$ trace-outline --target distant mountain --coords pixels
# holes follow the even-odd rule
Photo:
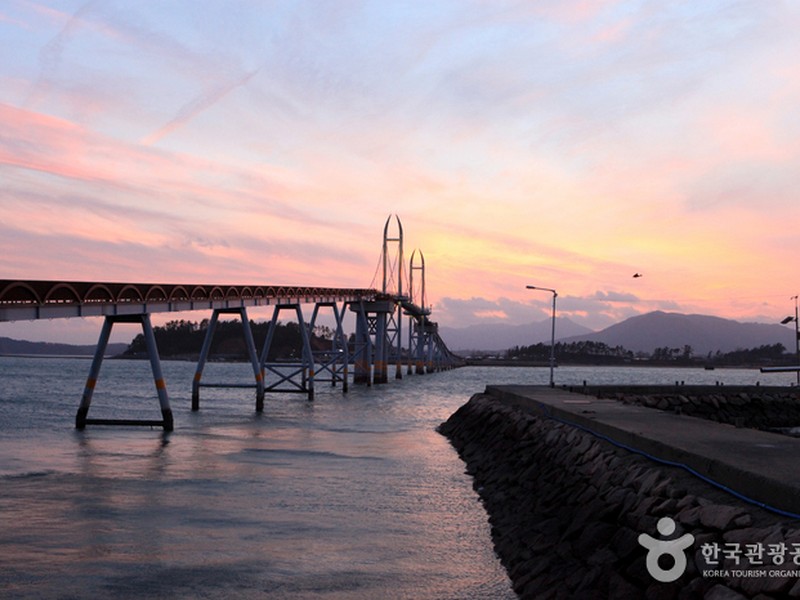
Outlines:
[[[0,355],[39,355],[62,356],[93,356],[95,349],[95,345],[74,345],[58,343],[38,342],[33,342],[13,339],[5,337],[0,337]],[[125,351],[128,345],[120,343],[112,343],[107,346],[106,355],[113,355],[120,354]]]
[[[795,350],[795,329],[776,324],[746,323],[712,316],[679,314],[656,311],[631,318],[600,331],[586,335],[579,334],[561,341],[570,342],[583,340],[601,342],[613,347],[619,345],[635,352],[652,353],[654,349],[659,347],[682,348],[687,345],[691,346],[695,356],[718,352],[729,352],[739,349],[749,349],[765,345],[783,344],[789,353]]]
[[[492,352],[503,351],[516,346],[531,345],[541,342],[550,342],[551,337],[552,319],[547,319],[542,321],[523,325],[495,324],[481,324],[473,325],[462,328],[440,327],[439,334],[450,349],[457,353],[471,351],[483,351]],[[556,317],[556,340],[566,336],[577,336],[594,333],[589,329],[577,324],[565,317]]]

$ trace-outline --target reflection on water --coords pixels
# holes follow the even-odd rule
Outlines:
[[[372,389],[353,386],[346,396],[334,388],[319,386],[314,404],[296,395],[268,396],[263,415],[255,414],[252,390],[204,390],[200,413],[189,411],[192,363],[168,362],[163,365],[177,425],[172,435],[156,429],[91,427],[80,433],[71,428],[89,361],[0,358],[0,597],[254,597],[299,598],[513,598],[506,575],[493,554],[486,516],[455,452],[433,429],[473,394],[489,384],[518,383],[547,384],[548,369],[471,368],[424,376],[413,376]],[[107,360],[95,394],[90,416],[158,418],[158,405],[147,363]],[[558,383],[715,383],[753,383],[764,376],[751,371],[561,368],[556,376]],[[249,381],[249,365],[213,364],[206,370],[207,379]],[[771,375],[765,383],[788,384]]]

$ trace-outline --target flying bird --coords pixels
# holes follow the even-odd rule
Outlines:
[[[633,278],[639,278],[643,276],[642,274],[637,272],[633,276]]]

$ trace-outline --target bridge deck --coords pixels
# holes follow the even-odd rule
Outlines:
[[[26,280],[0,280],[0,322],[7,321],[96,316],[111,316],[275,305],[283,303],[320,303],[324,302],[373,300],[381,296],[375,289],[308,287],[303,286],[125,283]]]

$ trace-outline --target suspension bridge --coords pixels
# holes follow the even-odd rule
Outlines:
[[[439,335],[437,324],[430,320],[431,308],[426,304],[424,255],[418,250],[413,251],[407,270],[403,259],[403,229],[399,217],[392,215],[385,222],[381,258],[382,284],[380,289],[257,285],[233,285],[87,282],[28,280],[0,280],[0,322],[83,317],[103,317],[103,323],[75,421],[78,430],[90,425],[135,425],[158,426],[172,432],[174,421],[150,315],[159,312],[212,311],[192,383],[192,411],[200,410],[200,389],[255,387],[256,412],[263,412],[265,394],[293,392],[307,395],[313,401],[315,382],[325,381],[347,393],[350,380],[357,385],[386,384],[393,365],[396,379],[402,378],[404,367],[407,374],[424,374],[463,365],[463,360],[451,352]],[[113,326],[118,323],[141,324],[161,411],[162,420],[92,419],[88,414]],[[220,315],[236,315],[240,321],[254,382],[204,382],[203,373]],[[294,315],[300,328],[300,348],[296,348],[297,362],[268,361],[280,313],[286,311]],[[247,311],[248,307],[273,306],[272,317],[263,346],[257,351]],[[331,312],[334,324],[329,349],[312,351],[311,335],[323,310]],[[355,316],[355,333],[348,339],[342,324],[347,310]],[[403,348],[403,316],[408,318],[407,346]],[[396,232],[390,232],[393,216]],[[305,317],[310,306],[311,317]]]

